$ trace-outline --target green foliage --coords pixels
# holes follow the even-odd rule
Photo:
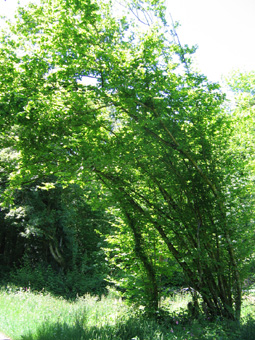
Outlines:
[[[254,219],[254,198],[255,188],[254,184],[255,174],[255,160],[254,156],[255,152],[254,133],[255,108],[254,103],[254,96],[255,76],[254,72],[250,72],[246,73],[238,71],[232,73],[226,80],[227,84],[233,92],[234,97],[233,101],[234,103],[232,111],[233,129],[230,145],[231,150],[235,150],[234,161],[238,170],[236,175],[232,182],[238,208],[237,212],[242,213],[242,223],[245,223],[247,227],[245,232],[241,239],[243,246],[239,249],[244,252],[244,247],[250,250],[250,256],[246,258],[246,264],[249,263],[248,268],[243,267],[246,272],[253,273],[254,243],[253,231]]]
[[[251,219],[251,207],[248,203],[254,188],[238,154],[238,138],[233,131],[235,126],[232,118],[223,108],[224,97],[218,85],[211,83],[202,75],[193,72],[189,57],[195,50],[176,45],[168,31],[162,1],[125,1],[133,14],[133,19],[113,15],[113,3],[103,1],[98,3],[57,0],[19,10],[17,22],[10,26],[8,37],[3,33],[1,40],[1,61],[5,66],[0,71],[0,103],[2,110],[3,136],[15,132],[15,148],[20,156],[15,167],[7,168],[6,206],[11,199],[11,194],[27,182],[38,180],[45,189],[55,190],[49,178],[53,175],[61,187],[76,183],[85,188],[90,183],[98,193],[100,203],[114,211],[121,220],[120,233],[100,230],[101,234],[109,234],[112,241],[114,259],[118,248],[120,257],[126,257],[116,262],[127,278],[126,286],[136,296],[151,310],[158,310],[160,279],[164,274],[170,281],[173,270],[168,268],[173,262],[184,273],[187,284],[199,292],[212,317],[240,318],[242,281],[240,273],[251,252],[249,245]],[[34,234],[39,230],[50,243],[51,254],[63,269],[70,268],[72,260],[80,268],[87,265],[86,254],[79,245],[77,236],[85,240],[88,225],[94,230],[94,223],[83,224],[81,220],[69,229],[70,216],[58,216],[54,205],[49,194],[47,204],[37,220],[28,218]],[[76,201],[72,217],[82,214]],[[161,256],[170,262],[160,263]],[[121,245],[116,238],[120,235],[123,241]],[[96,238],[92,232],[93,250]],[[61,239],[65,240],[62,249],[59,245]],[[46,209],[54,206],[46,216]],[[245,235],[244,244],[239,235]],[[248,157],[242,145],[244,157]],[[146,26],[140,26],[144,19]]]
[[[34,183],[16,192],[15,197],[15,207],[3,210],[0,214],[3,223],[0,233],[0,254],[6,274],[1,277],[2,282],[10,282],[39,291],[45,289],[55,294],[71,297],[84,294],[88,292],[100,294],[104,291],[106,277],[108,270],[103,249],[104,241],[100,233],[108,228],[108,217],[103,211],[93,210],[89,206],[82,190],[78,187],[73,185],[65,189],[58,185],[49,190],[42,189],[40,183]]]
[[[12,284],[19,285],[27,289],[34,291],[45,291],[50,292],[55,295],[73,299],[78,296],[81,296],[88,292],[92,294],[104,294],[106,285],[104,272],[100,274],[91,272],[93,273],[88,274],[80,272],[77,268],[68,270],[66,273],[56,271],[49,265],[40,263],[33,267],[31,267],[31,263],[27,260],[20,268],[11,271],[10,275],[5,278],[5,282],[11,282]]]
[[[10,274],[10,280],[13,284],[22,286],[26,290],[30,290],[41,291],[45,290],[53,293],[57,295],[61,295],[66,296],[67,294],[67,287],[64,282],[65,278],[63,274],[57,274],[51,267],[44,264],[38,264],[35,268],[31,267],[31,263],[29,261],[25,261],[21,268],[17,269]]]
[[[134,305],[140,308],[148,308],[149,295],[151,294],[151,285],[141,263],[135,254],[134,247],[135,247],[131,232],[120,217],[117,211],[112,212],[116,218],[112,223],[113,231],[107,236],[107,247],[105,250],[107,256],[109,269],[108,280],[115,285],[115,287],[121,291],[122,295],[129,304]],[[171,259],[164,244],[152,229],[147,236],[148,240],[151,244],[150,248],[146,249],[148,256],[157,269],[157,283],[160,296],[165,296],[175,287],[185,285],[185,278],[173,258]]]
[[[255,75],[255,71],[246,72],[238,71],[234,71],[228,76],[226,80],[232,91],[233,91],[237,94],[244,94],[244,93],[248,94],[248,93],[254,96],[255,92],[254,93]]]

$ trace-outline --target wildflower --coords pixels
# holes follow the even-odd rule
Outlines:
[[[172,334],[174,332],[172,328],[170,331]]]

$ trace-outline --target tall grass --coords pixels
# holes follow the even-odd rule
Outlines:
[[[103,297],[98,302],[98,298],[87,295],[70,302],[61,298],[57,298],[49,294],[41,293],[33,293],[28,290],[9,288],[0,292],[0,329],[14,339],[57,339],[57,334],[61,334],[61,339],[65,339],[62,335],[63,332],[69,334],[73,329],[74,333],[70,338],[70,334],[68,339],[82,339],[80,335],[82,327],[90,328],[94,326],[101,328],[105,326],[113,326],[121,315],[125,314],[125,306],[118,298]],[[49,338],[48,333],[53,333]],[[47,333],[47,337],[42,335]],[[76,336],[78,332],[80,336]]]
[[[255,309],[252,303],[252,297],[246,298],[244,305],[244,313],[241,325],[220,320],[210,322],[202,318],[195,320],[190,319],[186,311],[186,305],[190,298],[188,295],[177,295],[170,299],[165,299],[161,305],[170,312],[159,315],[158,320],[149,319],[127,307],[114,292],[100,299],[88,295],[78,298],[74,301],[68,301],[61,298],[57,298],[47,293],[34,293],[29,290],[8,287],[0,291],[0,330],[9,335],[14,340],[132,340],[172,340],[176,339],[183,340],[194,339],[218,340],[230,339],[255,340],[255,324],[254,319]]]

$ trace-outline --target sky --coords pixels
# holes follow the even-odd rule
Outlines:
[[[178,21],[181,26],[176,30],[181,44],[197,45],[198,49],[195,55],[195,62],[197,69],[203,73],[212,81],[221,81],[222,76],[227,76],[231,71],[240,69],[246,71],[255,70],[255,0],[166,0],[168,11],[171,15],[174,21]],[[17,0],[0,0],[0,15],[6,15],[11,16],[17,6]],[[29,0],[20,0],[20,4],[25,4]]]
[[[181,26],[177,31],[181,44],[198,45],[198,49],[196,53],[196,62],[198,67],[211,81],[220,81],[222,75],[226,76],[230,71],[239,69],[248,71],[255,70],[255,0],[168,0],[168,9],[171,13],[173,20],[180,22]]]

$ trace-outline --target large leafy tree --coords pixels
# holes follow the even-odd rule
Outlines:
[[[151,238],[157,236],[184,272],[189,284],[202,296],[207,314],[225,316],[232,319],[240,317],[241,295],[240,262],[246,255],[239,235],[246,230],[245,211],[238,209],[239,202],[232,184],[239,188],[238,171],[231,158],[231,151],[226,155],[229,143],[231,121],[221,108],[223,97],[218,86],[207,81],[204,76],[192,72],[189,57],[193,50],[174,43],[168,33],[163,4],[151,0],[122,3],[135,17],[121,15],[121,9],[113,15],[114,6],[111,2],[75,1],[42,1],[40,6],[31,5],[28,10],[19,9],[16,23],[1,39],[1,61],[4,66],[1,70],[1,113],[4,136],[15,128],[16,134],[15,146],[20,152],[19,166],[10,176],[9,190],[36,178],[54,174],[63,183],[75,182],[84,183],[96,181],[110,193],[108,199],[120,213],[132,236],[130,245],[146,277],[149,309],[158,309],[158,263],[151,259]]]

